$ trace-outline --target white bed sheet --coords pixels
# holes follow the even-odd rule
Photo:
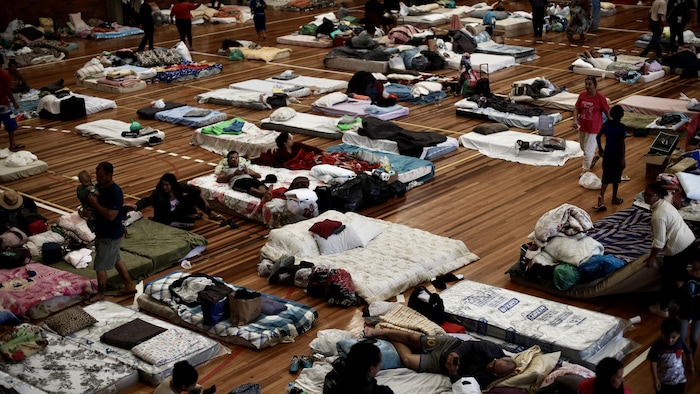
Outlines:
[[[385,300],[432,278],[452,271],[477,260],[478,256],[471,252],[462,241],[440,236],[418,229],[360,215],[352,212],[343,213],[332,211],[327,211],[315,218],[271,230],[267,241],[261,250],[261,256],[276,261],[286,256],[290,256],[317,264],[325,263],[334,268],[343,268],[351,274],[357,294],[367,303]],[[336,220],[347,224],[355,220],[368,220],[383,231],[365,246],[330,255],[321,255],[316,242],[308,230],[311,225],[326,219]]]
[[[470,109],[461,107],[460,102],[469,100],[465,98],[456,103],[457,113],[467,116],[471,113],[487,117],[492,120],[505,124],[509,126],[532,130],[536,130],[539,125],[539,116],[527,116],[511,113],[499,111],[491,107]],[[563,119],[561,113],[554,113],[546,115],[553,118],[555,124]]]
[[[155,136],[164,139],[165,133],[156,129],[156,133],[134,138],[128,137],[122,137],[121,132],[129,132],[130,124],[119,120],[107,119],[101,119],[94,121],[81,124],[76,126],[76,132],[81,135],[102,140],[109,144],[127,147],[141,146],[147,144],[150,138]]]
[[[515,145],[517,140],[521,140],[529,142],[541,141],[543,137],[536,134],[525,133],[507,130],[507,131],[485,135],[474,132],[470,132],[460,137],[460,141],[465,148],[478,150],[481,153],[489,157],[525,164],[540,166],[563,166],[568,159],[584,156],[578,142],[566,140],[566,151],[556,150],[552,152],[540,152],[531,150],[517,151]]]
[[[48,170],[48,164],[45,162],[40,160],[36,160],[25,166],[17,167],[5,166],[5,159],[0,159],[0,182],[7,182],[32,176]]]
[[[311,95],[311,89],[288,82],[252,79],[229,84],[229,89],[236,89],[259,92],[268,94],[272,94],[275,89],[280,89],[286,93],[289,97],[303,97]]]
[[[104,110],[117,108],[117,105],[115,101],[98,97],[79,94],[74,94],[60,98],[52,95],[44,96],[39,102],[37,109],[38,112],[45,110],[57,116],[61,112],[60,107],[62,101],[74,96],[76,97],[83,98],[85,102],[86,114],[90,115]]]
[[[342,132],[337,126],[338,122],[341,118],[297,112],[295,116],[285,121],[274,121],[269,118],[266,118],[261,121],[262,128],[266,125],[281,125],[301,130],[308,130],[308,133],[301,132],[304,134],[319,136],[328,135],[324,138],[337,139]]]
[[[261,93],[262,92],[226,88],[221,88],[199,94],[194,98],[199,104],[210,103],[257,109],[266,109],[269,107],[265,103],[265,94]]]
[[[358,146],[365,148],[388,153],[399,154],[398,145],[395,141],[383,139],[372,139],[366,136],[362,136],[356,130],[349,130],[343,133],[342,141],[345,143]],[[429,160],[437,157],[440,155],[456,150],[459,146],[459,141],[455,138],[447,136],[447,140],[434,146],[423,148],[423,152],[419,158]]]
[[[233,150],[237,151],[240,155],[252,158],[258,157],[261,153],[276,147],[275,139],[280,133],[272,130],[263,130],[259,128],[254,124],[246,121],[242,129],[242,133],[237,135],[233,134],[226,134],[218,135],[202,133],[203,128],[199,128],[194,131],[190,144],[221,155],[226,155],[229,151]]]
[[[299,76],[288,81],[290,83],[310,88],[313,94],[323,94],[335,91],[347,90],[348,85],[348,81],[344,80],[339,80],[327,78],[311,77],[299,75]],[[276,78],[267,78],[268,81],[278,81]]]
[[[606,70],[595,68],[573,67],[573,72],[577,74],[594,76],[598,77],[605,78],[615,79],[615,71]],[[650,82],[658,80],[665,76],[665,70],[661,70],[659,71],[651,72],[648,74],[641,76],[637,82]]]
[[[481,69],[482,72],[491,73],[513,66],[517,64],[515,59],[513,56],[505,55],[497,55],[481,53],[472,53],[470,57],[472,66],[476,70]],[[447,68],[459,70],[462,54],[446,50],[441,52],[443,56],[447,55]]]

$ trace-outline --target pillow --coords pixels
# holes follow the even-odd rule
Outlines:
[[[369,341],[379,348],[382,355],[382,362],[380,368],[380,370],[394,369],[404,367],[401,361],[401,359],[393,344],[388,341],[380,339],[370,339]],[[352,346],[361,341],[367,341],[367,339],[361,340],[354,338],[342,339],[336,343],[337,351],[338,355],[342,357],[347,357]]]
[[[445,20],[443,21],[447,22],[447,18],[445,15],[441,14],[426,14],[419,18],[423,21],[433,22],[434,21],[440,21]]]
[[[347,101],[348,97],[346,94],[339,92],[334,92],[320,98],[313,103],[317,106],[329,108],[336,104]]]
[[[337,231],[343,226],[343,222],[327,219],[314,223],[309,229],[309,231],[326,239],[328,238]]]
[[[68,14],[70,22],[72,23],[76,31],[89,30],[90,28],[82,19],[81,12],[76,12],[78,13],[70,13]]]
[[[616,5],[614,3],[610,2],[600,2],[600,5],[601,9],[615,9],[616,7]]]
[[[536,354],[525,370],[520,373],[501,381],[496,384],[497,387],[516,387],[528,389],[533,385],[538,386],[544,379],[556,366],[562,352],[552,352],[554,353],[542,354]]]
[[[543,145],[548,148],[556,150],[565,150],[566,148],[566,142],[567,141],[562,138],[550,136],[544,136],[543,139]]]
[[[62,336],[66,336],[75,332],[93,325],[98,322],[94,317],[86,312],[81,307],[77,306],[60,312],[46,319],[44,323],[48,327]]]
[[[474,109],[478,108],[478,103],[469,100],[465,98],[465,99],[460,100],[454,104],[457,108],[470,109]]]
[[[344,177],[351,178],[355,176],[355,174],[353,171],[328,164],[321,164],[315,166],[311,168],[311,175],[318,178],[325,175],[328,175],[334,178],[342,178]]]
[[[53,34],[55,31],[54,26],[54,22],[52,18],[40,17],[39,20],[39,24],[42,29],[43,27],[44,33],[49,34]]]
[[[293,108],[289,107],[280,107],[274,111],[270,116],[270,120],[277,122],[283,122],[288,120],[296,116],[296,112]]]
[[[489,123],[487,124],[481,124],[474,127],[472,131],[481,134],[486,135],[506,131],[510,129],[507,125],[500,123]]]
[[[679,172],[675,174],[679,180],[682,187],[688,198],[695,200],[700,200],[700,175],[682,172]]]
[[[326,239],[314,233],[312,235],[316,242],[322,255],[341,253],[362,246],[362,241],[357,233],[351,228],[353,227],[346,226],[344,230],[337,234],[332,234]]]
[[[193,109],[182,115],[185,117],[203,117],[208,115],[213,111],[206,109]]]
[[[166,329],[152,324],[137,318],[113,329],[106,332],[100,337],[100,341],[109,345],[118,347],[124,349],[130,350],[135,346],[153,337],[166,331]]]
[[[361,246],[365,247],[375,238],[382,233],[382,230],[369,220],[361,216],[357,216],[350,221],[347,226],[352,228],[359,237],[361,241]]]
[[[293,199],[303,201],[303,200],[318,201],[318,195],[313,191],[307,188],[301,188],[299,189],[295,189],[285,192],[285,197],[289,199]]]
[[[601,58],[590,58],[588,61],[596,68],[604,70],[612,63],[613,63],[613,60],[606,58]]]
[[[594,66],[590,63],[589,63],[582,59],[578,58],[572,64],[572,66],[576,67],[585,68],[594,68]]]

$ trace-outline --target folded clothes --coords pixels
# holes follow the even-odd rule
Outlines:
[[[234,120],[227,126],[222,130],[226,133],[239,134],[240,134],[245,124],[245,122],[240,120]]]

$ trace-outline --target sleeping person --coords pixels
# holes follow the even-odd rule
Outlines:
[[[243,192],[262,199],[264,203],[272,198],[268,187],[260,180],[261,175],[240,161],[239,152],[231,150],[226,156],[228,168],[224,168],[217,178],[217,182],[230,184],[233,189],[238,191]]]

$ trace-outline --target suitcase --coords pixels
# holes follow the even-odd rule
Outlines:
[[[60,110],[59,119],[64,120],[73,120],[87,116],[86,115],[85,99],[73,96],[60,101]]]

